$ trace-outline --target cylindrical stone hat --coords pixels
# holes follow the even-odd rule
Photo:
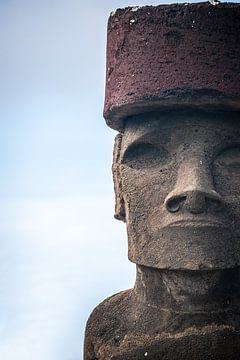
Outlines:
[[[111,14],[108,25],[106,86],[104,116],[108,125],[117,130],[122,131],[124,119],[130,116],[150,111],[169,109],[177,109],[182,107],[208,109],[232,110],[236,111],[240,110],[240,3],[224,3],[213,6],[209,3],[185,4],[180,4],[138,7],[129,7],[117,10]]]

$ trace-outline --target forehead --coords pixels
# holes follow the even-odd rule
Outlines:
[[[126,121],[123,142],[126,145],[142,138],[160,137],[164,137],[165,141],[178,141],[179,137],[184,137],[185,141],[192,141],[193,138],[204,139],[219,136],[228,136],[239,139],[240,131],[240,113],[230,112],[213,113],[205,112],[173,111],[175,112],[152,113],[133,116]]]

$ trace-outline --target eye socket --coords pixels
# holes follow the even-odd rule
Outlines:
[[[134,144],[127,149],[125,153],[123,158],[122,163],[132,168],[140,170],[140,169],[144,169],[158,166],[162,167],[166,165],[169,160],[170,154],[163,148],[157,147],[151,144],[147,143],[137,143],[139,144]]]
[[[231,170],[240,170],[240,147],[238,146],[235,147],[227,148],[220,153],[215,161],[218,165],[223,166]]]

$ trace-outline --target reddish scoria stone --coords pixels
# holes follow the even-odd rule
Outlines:
[[[198,4],[181,4],[153,6],[119,9],[110,17],[108,25],[107,58],[106,91],[104,114],[108,125],[121,131],[123,117],[151,110],[155,108],[181,106],[200,107],[240,109],[240,4],[228,3],[213,6],[209,3],[200,3]]]

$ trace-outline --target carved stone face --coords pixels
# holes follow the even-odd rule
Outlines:
[[[126,127],[122,139],[118,161],[118,180],[120,195],[124,200],[129,246],[129,259],[135,263],[156,268],[171,269],[209,270],[230,268],[240,265],[240,117],[236,114],[180,113],[175,112],[171,114],[152,114],[137,116],[126,122]]]

